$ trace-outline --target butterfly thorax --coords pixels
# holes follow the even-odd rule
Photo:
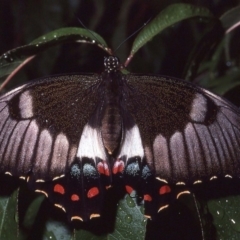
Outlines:
[[[118,59],[114,57],[109,57],[105,59],[105,71],[102,76],[104,80],[105,85],[104,100],[103,113],[101,123],[101,133],[104,145],[110,155],[114,153],[119,146],[121,140],[122,134],[122,127],[121,110],[120,106],[121,98],[121,82],[122,75],[117,69],[118,63]]]

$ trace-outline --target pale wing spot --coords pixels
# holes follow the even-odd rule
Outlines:
[[[71,216],[71,221],[75,220],[79,220],[83,222],[83,219],[81,217],[77,216],[73,216],[72,218]]]
[[[71,175],[77,178],[79,178],[81,175],[81,170],[79,164],[74,164],[71,166],[70,173]]]
[[[205,120],[208,108],[207,107],[207,100],[203,94],[197,93],[196,92],[195,97],[192,102],[190,114],[189,114],[192,120],[196,122],[204,122],[204,120]]]
[[[9,111],[7,106],[6,108],[6,103],[3,104],[2,102],[0,106],[4,109],[1,109],[1,114],[0,129],[0,142],[3,138],[4,140],[2,132],[3,130],[6,126],[6,121],[8,121],[9,117]],[[2,105],[4,106],[1,106]]]
[[[181,192],[176,196],[177,200],[181,195],[186,194],[191,194],[191,192],[189,191],[184,191],[182,192]]]
[[[5,110],[6,113],[6,110],[4,109],[7,109],[8,112],[8,108],[6,107],[7,105],[7,103],[5,102],[0,102],[0,112],[3,112]],[[4,114],[3,116],[5,116],[5,118],[9,115]],[[2,121],[1,120],[1,122],[2,122]]]
[[[137,156],[141,159],[144,157],[144,150],[142,144],[142,142],[138,126],[136,125],[134,125],[131,129],[127,130],[126,129],[125,135],[118,158],[120,158],[124,156],[128,156],[126,157],[129,158]]]
[[[17,124],[12,133],[10,139],[9,137],[8,146],[5,154],[5,158],[8,159],[9,159],[9,167],[12,168],[16,166],[17,164],[18,168],[18,172],[20,170],[21,172],[21,169],[19,169],[18,161],[19,159],[18,152],[20,147],[23,140],[23,137],[27,128],[29,124],[29,120],[25,121],[21,121]],[[23,175],[23,172],[22,173]]]
[[[194,184],[199,184],[203,182],[201,180],[197,180],[192,183]]]
[[[61,175],[53,178],[52,181],[54,181],[65,176],[64,174]]]
[[[83,170],[83,174],[84,176],[88,176],[94,179],[98,179],[99,177],[99,173],[97,172],[95,167],[94,167],[90,164],[86,163],[85,165],[84,163]],[[71,172],[72,174],[72,171]]]
[[[137,176],[140,170],[138,162],[137,164],[135,163],[131,163],[129,164],[128,164],[124,171],[125,171],[126,174],[134,176]]]
[[[234,164],[227,164],[225,160],[226,159],[231,159],[229,150],[226,137],[225,136],[223,128],[221,127],[221,123],[219,122],[219,118],[224,118],[222,114],[221,115],[220,112],[217,115],[217,120],[212,124],[208,126],[210,133],[211,131],[211,136],[213,140],[218,158],[218,163],[219,169],[218,173],[232,171],[234,171]],[[227,128],[230,128],[225,126],[224,128],[229,129]]]
[[[159,212],[168,207],[169,207],[168,203],[167,205],[165,205],[159,208],[158,212]]]
[[[183,134],[177,131],[177,132],[174,133],[170,139],[170,146],[172,159],[172,163],[173,173],[176,179],[183,180],[184,180],[188,179],[189,173],[186,158],[186,156],[184,144]]]
[[[34,191],[37,192],[44,194],[47,198],[48,196],[48,195],[45,191],[37,189]]]
[[[65,209],[62,205],[58,204],[54,204],[54,206],[59,208],[63,210],[65,212],[67,211]]]
[[[161,177],[156,177],[156,179],[160,181],[168,184],[167,180],[163,179],[159,178]]]
[[[20,176],[19,179],[21,179],[25,180],[26,179],[25,176]]]
[[[13,175],[9,172],[5,172],[6,175],[8,175],[12,176]]]
[[[49,171],[49,162],[52,146],[52,140],[53,142],[52,136],[51,136],[49,131],[45,129],[45,130],[42,131],[40,135],[38,145],[37,152],[35,160],[35,164],[34,169],[36,169],[35,172],[36,172],[40,175],[36,176],[38,177],[44,174]]]
[[[18,168],[19,168],[21,172],[27,173],[32,165],[32,162],[31,162],[37,142],[38,132],[39,134],[39,129],[35,120],[31,122],[26,131],[25,137],[24,138],[22,142],[22,145],[21,150],[19,154]]]
[[[64,171],[67,160],[68,153],[69,147],[69,142],[65,134],[61,133],[56,137],[56,139],[54,143],[54,147],[51,164],[50,170],[53,175],[57,169],[57,172]]]
[[[187,185],[183,182],[177,182],[176,185]]]
[[[91,214],[90,217],[90,219],[98,217],[100,217],[100,214]]]
[[[69,151],[67,162],[67,166],[70,167],[76,156],[77,150],[77,146],[75,145],[71,145],[71,147]]]
[[[102,140],[100,134],[97,130],[98,129],[93,128],[87,124],[86,124],[83,130],[78,148],[77,153],[77,158],[78,156],[81,160],[82,157],[87,157],[95,160],[96,156],[97,157],[101,159],[106,159],[105,148],[104,148]]]
[[[197,165],[201,165],[201,164],[205,166],[205,174],[203,175],[207,175],[210,176],[216,174],[216,170],[217,172],[219,168],[219,160],[217,151],[216,146],[212,137],[212,135],[209,131],[209,127],[204,125],[205,124],[194,124],[194,126],[196,130],[198,136],[201,140],[201,144],[203,151],[204,157],[204,161]]]
[[[218,176],[212,176],[210,179],[210,181],[218,178],[216,177]]]
[[[33,116],[33,101],[32,96],[29,90],[26,91],[21,94],[20,93],[19,102],[19,106],[20,114],[22,118],[32,118]]]
[[[150,168],[153,168],[154,164],[154,158],[153,153],[150,147],[146,146],[144,148],[145,156],[147,160],[148,166],[150,166]]]
[[[148,215],[144,215],[147,219],[151,219],[151,216]]]
[[[204,164],[201,163],[205,160],[203,160],[203,154],[201,154],[201,144],[200,144],[198,136],[194,127],[192,123],[188,123],[185,128],[184,131],[184,136],[186,140],[186,146],[189,158],[189,163],[188,163],[191,170],[192,175],[196,176],[196,178],[200,178],[201,176],[205,174],[205,168]],[[196,159],[199,159],[197,162]]]
[[[45,180],[41,179],[37,179],[36,182],[45,182]]]
[[[170,162],[169,159],[169,151],[166,138],[159,134],[155,139],[153,145],[153,149],[155,164],[155,168],[157,175],[161,175],[170,177],[169,175],[171,168]]]
[[[13,121],[9,119],[8,119],[5,124],[4,127],[0,133],[0,155],[1,157],[0,162],[5,161],[4,167],[7,166],[8,166],[10,160],[12,159],[7,159],[4,157],[5,153],[8,148],[8,141],[11,137],[11,135],[17,123],[17,121]]]
[[[234,178],[232,176],[227,174],[227,175],[224,176],[227,178]]]

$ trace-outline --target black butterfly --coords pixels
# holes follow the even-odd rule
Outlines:
[[[190,185],[221,177],[236,177],[240,175],[240,111],[230,103],[211,93],[186,81],[154,75],[123,74],[119,69],[120,65],[117,58],[111,56],[105,59],[105,71],[99,75],[67,75],[45,78],[15,89],[0,97],[0,171],[26,180],[31,188],[46,195],[55,205],[67,213],[69,220],[77,219],[83,221],[100,216],[105,190],[118,182],[122,182],[129,194],[135,188],[141,193],[145,202],[145,212],[148,217],[168,206],[170,196],[178,197],[184,193],[189,193],[185,188]],[[181,185],[175,191],[173,185]]]

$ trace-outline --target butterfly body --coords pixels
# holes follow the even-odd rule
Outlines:
[[[220,177],[240,177],[240,112],[236,107],[219,97],[205,90],[185,81],[153,75],[122,74],[119,70],[119,64],[116,58],[110,57],[105,60],[105,71],[99,75],[94,74],[82,75],[65,75],[47,78],[22,86],[0,97],[0,171],[26,180],[31,188],[46,195],[56,206],[67,212],[69,220],[77,219],[83,221],[100,216],[106,189],[120,181],[124,184],[127,192],[137,189],[142,193],[146,208],[146,215],[151,215],[167,206],[167,200],[174,184],[183,186],[175,195],[185,191],[185,186]]]

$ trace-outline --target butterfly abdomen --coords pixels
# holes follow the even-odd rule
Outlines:
[[[109,74],[106,82],[106,86],[104,100],[103,113],[101,121],[101,133],[104,145],[110,155],[117,149],[121,140],[122,134],[122,122],[120,104],[120,95],[122,94],[115,94],[120,92],[120,88],[118,84],[118,81],[114,81],[111,77]]]
[[[121,135],[122,129],[120,112],[119,108],[116,107],[112,104],[108,104],[110,105],[106,106],[102,121],[101,129],[102,139],[103,139],[103,143],[109,154],[111,154],[118,148],[120,139],[121,139]]]

